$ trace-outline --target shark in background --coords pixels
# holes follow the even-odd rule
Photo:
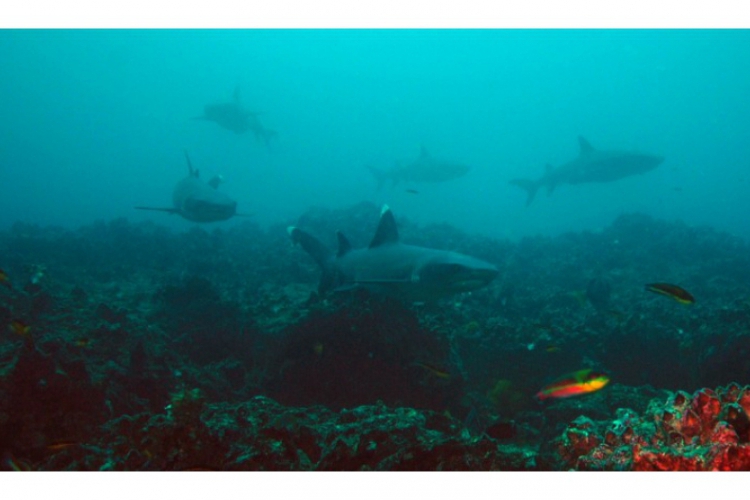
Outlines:
[[[214,222],[226,220],[239,215],[236,211],[237,202],[224,193],[217,190],[222,178],[217,175],[206,184],[199,179],[199,171],[193,168],[187,150],[185,152],[189,171],[189,175],[176,184],[173,193],[173,208],[159,208],[139,206],[135,209],[161,211],[179,215],[188,220],[195,222]]]
[[[229,102],[205,105],[203,116],[194,117],[194,119],[214,122],[223,128],[234,132],[237,134],[242,134],[248,131],[252,131],[257,140],[263,140],[268,147],[270,140],[278,135],[275,131],[265,128],[261,123],[258,117],[259,113],[250,111],[242,106],[239,87],[236,87],[233,96],[233,100]]]
[[[602,183],[615,181],[625,177],[646,173],[654,169],[665,160],[662,156],[644,153],[600,150],[593,148],[585,138],[579,136],[580,153],[575,159],[555,168],[548,164],[544,175],[537,180],[519,179],[510,180],[510,184],[518,186],[527,191],[527,197],[526,206],[530,205],[540,187],[546,186],[548,195],[552,194],[556,186],[560,184]]]
[[[400,242],[395,219],[389,208],[384,205],[375,235],[367,248],[354,249],[344,235],[337,231],[338,251],[334,253],[315,237],[294,226],[287,228],[291,239],[313,257],[322,270],[318,292],[341,291],[362,288],[409,302],[427,302],[458,293],[475,290],[489,284],[500,273],[495,266],[487,262],[459,253],[404,244]]]
[[[437,160],[433,158],[426,148],[422,145],[419,157],[414,161],[403,166],[398,164],[389,170],[381,170],[371,166],[366,167],[373,175],[378,183],[379,190],[389,178],[394,186],[401,182],[424,183],[437,183],[452,180],[464,176],[469,172],[470,168],[464,164]]]

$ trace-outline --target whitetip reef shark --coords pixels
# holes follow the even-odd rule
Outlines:
[[[369,246],[361,249],[352,249],[351,245],[341,232],[337,232],[338,250],[335,254],[315,237],[296,227],[290,225],[288,232],[293,242],[308,252],[323,270],[319,285],[319,293],[362,288],[409,302],[429,302],[454,294],[474,290],[488,285],[498,274],[498,269],[490,263],[459,253],[404,244],[400,242],[395,219],[389,207],[384,205],[376,232]]]
[[[530,205],[540,187],[546,186],[548,195],[552,194],[556,186],[560,184],[571,184],[611,182],[626,177],[647,172],[654,169],[664,161],[664,157],[645,153],[617,151],[606,151],[594,149],[585,138],[579,136],[580,153],[578,157],[554,169],[549,163],[542,178],[536,180],[518,179],[511,180],[510,184],[518,186],[527,191],[527,197],[526,206]]]
[[[189,171],[189,175],[176,184],[173,193],[173,208],[160,208],[139,206],[135,209],[161,211],[179,215],[188,220],[201,223],[223,221],[239,215],[236,211],[237,202],[224,193],[217,190],[221,177],[214,177],[206,184],[199,179],[199,171],[193,168],[187,150],[185,152]]]

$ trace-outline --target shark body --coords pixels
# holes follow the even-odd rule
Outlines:
[[[268,145],[271,139],[277,135],[276,132],[266,128],[262,125],[258,117],[258,113],[252,112],[244,108],[241,103],[239,90],[239,86],[235,90],[232,102],[205,105],[203,115],[193,119],[210,121],[215,123],[223,128],[234,132],[237,134],[242,134],[248,131],[253,132],[257,140],[262,140]]]
[[[498,269],[490,263],[459,253],[404,244],[400,242],[395,219],[387,205],[382,210],[378,228],[368,248],[353,249],[342,233],[337,232],[339,247],[335,255],[315,237],[296,227],[289,227],[288,231],[293,241],[309,253],[323,270],[319,286],[320,293],[358,288],[363,288],[409,302],[420,302],[433,301],[443,297],[480,288],[490,283],[498,273]]]
[[[397,165],[389,170],[382,170],[369,166],[367,167],[376,179],[380,188],[387,180],[391,179],[393,187],[400,182],[429,183],[435,183],[448,181],[464,176],[469,172],[470,168],[464,164],[437,160],[422,146],[419,157],[414,161],[405,165]]]
[[[509,182],[526,190],[528,195],[526,205],[532,202],[538,189],[543,186],[547,187],[548,195],[552,193],[557,185],[564,184],[599,183],[616,181],[622,178],[647,172],[654,169],[664,161],[663,156],[635,152],[613,151],[606,151],[594,149],[586,139],[579,136],[580,153],[577,158],[556,168],[547,164],[545,174],[538,180],[516,179]]]
[[[173,208],[134,207],[143,210],[152,210],[166,212],[179,215],[188,220],[195,222],[213,222],[226,220],[236,215],[237,202],[224,193],[217,190],[220,180],[219,176],[214,178],[206,184],[200,180],[198,170],[194,169],[187,152],[185,152],[189,173],[187,177],[178,182],[173,191]]]

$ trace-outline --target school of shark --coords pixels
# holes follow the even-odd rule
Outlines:
[[[334,255],[317,239],[300,228],[290,226],[289,234],[293,242],[300,245],[318,264],[322,272],[319,291],[323,293],[363,288],[375,293],[396,297],[406,302],[421,302],[481,288],[489,284],[499,272],[493,265],[470,256],[446,250],[425,248],[405,244],[399,241],[395,220],[389,208],[384,206],[376,235],[367,249],[353,250],[345,236],[338,232],[339,249]],[[533,201],[539,188],[546,187],[549,196],[558,185],[613,182],[626,177],[647,173],[660,165],[665,160],[662,156],[641,152],[595,149],[584,137],[578,136],[580,152],[576,158],[556,168],[547,165],[544,175],[537,180],[513,179],[508,182],[527,191],[527,206]],[[186,151],[188,175],[174,186],[172,207],[137,206],[136,209],[159,211],[177,215],[196,223],[217,222],[244,215],[237,212],[237,202],[218,190],[222,177],[217,175],[205,183],[201,180]],[[405,164],[397,163],[389,170],[366,165],[381,190],[389,180],[392,187],[398,184],[445,183],[464,176],[472,170],[464,163],[435,158],[423,144],[417,159]],[[238,135],[250,132],[267,146],[278,134],[262,125],[256,113],[243,106],[239,85],[234,91],[232,101],[205,105],[203,114],[192,119],[211,122]],[[412,187],[407,192],[418,193]]]

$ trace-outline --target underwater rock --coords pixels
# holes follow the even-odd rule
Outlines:
[[[294,408],[285,407],[268,398],[256,397],[245,403],[231,405],[224,403],[203,405],[200,395],[190,390],[174,396],[173,403],[188,401],[187,414],[175,419],[165,414],[124,416],[108,423],[98,437],[81,445],[88,452],[82,455],[66,448],[50,455],[36,466],[41,470],[387,470],[536,470],[534,450],[513,445],[498,445],[488,438],[465,438],[459,421],[451,420],[439,430],[425,427],[425,422],[438,418],[434,412],[403,408],[390,408],[383,405],[362,406],[336,413],[322,407]],[[200,416],[194,412],[200,408]]]

